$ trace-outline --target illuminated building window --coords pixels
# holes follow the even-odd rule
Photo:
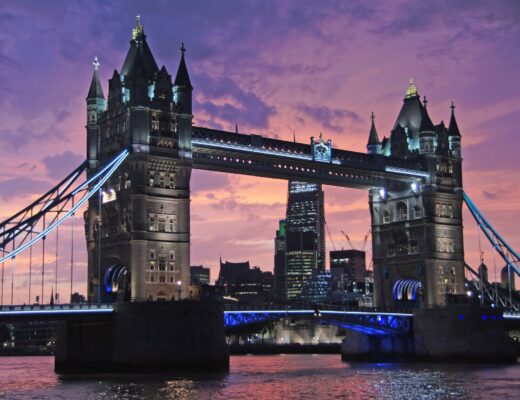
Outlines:
[[[152,187],[154,186],[154,182],[156,171],[151,169],[150,168],[148,176],[149,182],[149,186]]]
[[[402,202],[398,202],[400,203],[397,203],[396,212],[397,210],[397,220],[402,221],[402,220],[406,220],[408,217],[408,212],[406,203]]]
[[[157,225],[157,217],[155,214],[149,213],[148,215],[148,219],[149,231],[156,231],[158,230]]]
[[[175,174],[173,173],[169,173],[169,188],[173,189],[175,186]]]
[[[391,218],[390,213],[388,210],[384,210],[382,216],[383,214],[383,223],[389,223]]]
[[[165,216],[163,215],[159,215],[158,218],[158,226],[157,230],[160,232],[164,232],[165,230]]]
[[[159,130],[160,126],[159,125],[159,119],[158,121],[157,117],[153,116],[151,122],[151,126],[152,130]]]
[[[156,269],[156,265],[155,261],[150,261],[149,264],[149,269],[153,271]]]

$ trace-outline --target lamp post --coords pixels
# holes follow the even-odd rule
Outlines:
[[[182,281],[178,280],[177,282],[178,290],[177,288],[178,294],[178,299],[180,302],[181,298],[181,294],[182,288],[181,290]]]

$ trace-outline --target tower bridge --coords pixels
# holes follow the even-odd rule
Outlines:
[[[117,335],[140,319],[157,325],[156,330],[174,330],[177,340],[184,340],[185,332],[170,321],[149,315],[150,305],[155,304],[157,315],[170,315],[168,306],[159,301],[186,299],[189,295],[190,237],[190,179],[192,170],[197,169],[301,181],[367,190],[371,222],[374,275],[374,303],[380,309],[414,308],[414,334],[434,346],[436,340],[421,331],[421,326],[434,330],[436,321],[464,335],[471,335],[479,325],[480,311],[473,310],[465,329],[439,314],[451,299],[466,298],[468,288],[477,290],[481,303],[512,311],[520,311],[517,299],[492,290],[484,276],[464,263],[462,207],[465,201],[478,224],[506,264],[509,276],[520,273],[520,256],[493,228],[463,191],[461,137],[452,103],[449,125],[432,123],[425,98],[422,102],[417,89],[411,80],[390,136],[380,140],[373,115],[365,154],[338,148],[320,135],[302,143],[273,139],[264,135],[222,131],[193,125],[192,98],[193,88],[186,63],[185,46],[181,46],[180,61],[174,80],[164,65],[160,69],[149,47],[143,26],[138,18],[121,71],[115,70],[109,82],[106,99],[98,75],[100,64],[96,57],[92,80],[86,101],[87,131],[86,161],[40,198],[0,224],[0,243],[2,271],[6,262],[11,262],[11,300],[12,298],[16,255],[28,250],[31,266],[33,244],[42,244],[41,281],[41,303],[44,304],[45,243],[51,232],[56,232],[56,252],[60,224],[75,218],[83,204],[89,205],[83,215],[88,258],[88,303],[115,303],[120,310],[112,332],[105,319],[99,331],[92,331],[94,336],[104,334]],[[405,323],[412,315],[369,313],[342,314],[344,327],[384,334],[410,327]],[[0,317],[48,315],[109,315],[113,307],[88,307],[84,309],[48,309],[0,309]],[[200,307],[213,327],[210,334],[194,316],[184,317],[201,338],[210,337],[217,343],[221,321],[214,305]],[[281,309],[255,312],[228,311],[226,320],[229,325],[282,316]],[[127,357],[124,344],[117,344],[114,359]],[[147,338],[136,331],[129,341],[140,343]],[[71,254],[71,283],[74,261],[74,243],[72,239]],[[180,304],[173,312],[178,316],[187,315]],[[219,349],[214,361],[220,363],[225,354]],[[198,312],[192,302],[185,302],[191,312]],[[495,310],[491,315],[497,322],[501,311]],[[323,314],[339,316],[333,310],[325,310]],[[81,336],[91,328],[80,326]],[[460,351],[457,343],[452,342],[454,352]],[[4,281],[2,273],[2,306],[4,297]],[[480,341],[487,341],[486,329]],[[161,348],[153,349],[161,358]],[[446,338],[450,334],[438,331]]]
[[[518,254],[496,233],[463,191],[461,137],[452,103],[449,125],[433,123],[413,81],[409,85],[391,135],[380,140],[372,114],[366,154],[338,148],[321,136],[311,138],[307,144],[270,138],[264,135],[222,131],[193,125],[192,100],[193,89],[182,44],[179,64],[174,80],[165,66],[159,68],[150,48],[140,19],[133,31],[129,49],[120,72],[115,70],[109,82],[108,99],[104,94],[98,74],[100,63],[95,58],[93,75],[87,98],[87,160],[54,188],[26,208],[0,224],[1,262],[14,261],[17,254],[42,241],[64,221],[74,217],[80,206],[89,201],[84,215],[88,257],[88,302],[163,300],[188,297],[190,254],[190,178],[192,169],[198,169],[279,179],[289,179],[368,190],[371,219],[375,296],[376,307],[417,307],[446,305],[448,297],[466,294],[462,215],[462,205],[465,200],[481,228],[514,274],[520,273]],[[85,170],[88,179],[81,180]],[[45,298],[42,285],[41,302]]]

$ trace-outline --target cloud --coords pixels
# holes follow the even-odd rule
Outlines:
[[[483,195],[488,199],[491,200],[495,200],[497,197],[496,193],[492,193],[484,190],[483,192],[482,190]]]
[[[14,198],[20,197],[24,197],[31,194],[41,194],[48,190],[52,187],[50,183],[46,181],[34,179],[27,177],[21,177],[17,178],[14,178],[2,181],[0,181],[0,197],[4,200],[10,200]]]
[[[214,119],[229,124],[233,124],[236,122],[240,125],[244,125],[250,128],[264,129],[268,127],[269,123],[269,118],[275,114],[275,108],[268,105],[255,93],[242,89],[236,82],[229,78],[223,77],[219,77],[213,78],[206,75],[201,75],[197,77],[197,85],[200,85],[199,93],[196,97],[195,108],[197,111],[210,116]]]
[[[298,102],[295,107],[297,111],[301,114],[303,118],[307,117],[313,120],[327,130],[339,133],[344,132],[346,125],[359,125],[364,121],[356,112],[346,109],[336,109],[325,106],[310,105],[303,102]]]
[[[71,151],[67,151],[58,155],[43,157],[42,162],[45,166],[47,171],[47,175],[53,180],[62,179],[73,170],[79,166],[84,159],[84,157],[80,155],[71,152]]]
[[[203,192],[215,190],[224,189],[230,184],[230,179],[227,174],[210,172],[198,170],[192,173],[192,176],[190,184],[192,192]],[[210,197],[210,194],[207,195]]]

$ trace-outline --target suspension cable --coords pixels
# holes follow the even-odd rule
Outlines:
[[[31,295],[32,275],[32,256],[33,250],[32,246],[30,246],[29,251],[29,285],[28,304],[31,304],[32,300],[31,299]],[[33,225],[29,228],[31,229],[30,234],[30,240],[32,240],[33,236]],[[31,207],[31,220],[33,216],[33,210]]]
[[[59,227],[60,226],[56,227],[56,242],[55,247],[56,245],[55,256],[56,260],[55,261],[55,284],[54,289],[55,291],[54,296],[54,300],[56,300],[59,298],[58,291],[58,257],[59,237]]]
[[[0,302],[0,306],[3,306],[4,288],[4,274],[5,266],[5,262],[6,261],[2,262],[2,266],[1,281],[1,289]],[[5,257],[5,251],[3,248],[2,251],[3,257]]]
[[[41,295],[40,304],[43,305],[44,303],[44,285],[45,265],[45,248],[46,236],[42,236],[42,272],[41,291]],[[43,216],[43,230],[45,230],[45,213]]]
[[[71,218],[71,248],[70,269],[70,280],[71,278],[70,287],[70,303],[72,303],[73,287],[73,279],[74,257],[74,221],[75,213],[72,213]],[[72,197],[72,208],[74,205],[74,197]]]
[[[13,305],[14,293],[14,271],[15,257],[12,257],[11,262],[11,305]],[[14,238],[12,243],[13,247],[13,251],[15,247],[15,241]]]

